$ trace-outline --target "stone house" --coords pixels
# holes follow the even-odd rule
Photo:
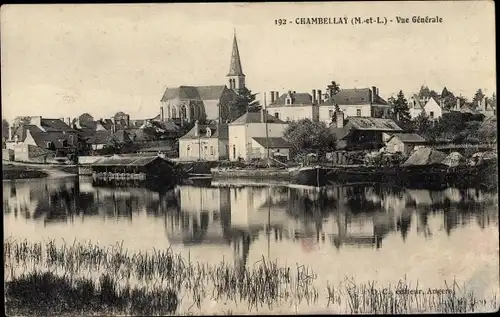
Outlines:
[[[271,103],[265,108],[269,113],[277,118],[287,122],[296,121],[303,119],[309,119],[316,122],[319,121],[319,108],[315,96],[316,94],[314,90],[312,95],[305,93],[297,93],[294,91],[289,91],[288,93],[280,95],[279,97],[278,92],[271,91]]]
[[[252,158],[254,152],[261,151],[259,145],[254,151],[254,138],[283,138],[285,130],[288,126],[288,124],[281,120],[269,114],[266,111],[262,110],[258,112],[248,112],[229,124],[229,159],[232,161],[236,161],[240,159],[249,160]],[[266,131],[266,125],[267,127],[267,134]]]
[[[366,88],[342,89],[337,94],[329,96],[327,95],[325,100],[322,98],[318,98],[319,106],[319,120],[329,124],[331,124],[337,105],[346,117],[365,117],[384,118],[389,117],[391,109],[390,105],[384,99],[380,97],[378,88],[374,86],[371,88]],[[319,90],[319,96],[321,96],[321,90]]]
[[[199,160],[208,161],[216,161],[226,159],[228,155],[228,128],[227,124],[220,124],[200,125],[197,120],[194,127],[186,134],[179,139],[179,159],[185,161],[195,161]]]

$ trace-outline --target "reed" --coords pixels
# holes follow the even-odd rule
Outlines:
[[[316,277],[310,269],[298,265],[296,275],[290,267],[281,267],[275,262],[268,261],[264,258],[250,266],[236,266],[223,261],[216,265],[191,261],[174,252],[170,249],[145,252],[130,253],[120,244],[104,248],[90,242],[57,245],[54,240],[34,243],[7,238],[4,242],[4,268],[11,274],[6,274],[7,280],[15,281],[26,278],[25,271],[47,272],[70,281],[77,281],[84,276],[100,275],[105,281],[110,278],[113,282],[109,289],[114,289],[121,294],[126,294],[130,284],[146,288],[145,295],[152,296],[152,288],[159,287],[158,295],[166,289],[171,290],[177,294],[187,294],[187,298],[192,300],[192,305],[201,308],[201,304],[206,297],[214,300],[229,300],[247,303],[249,311],[265,306],[272,307],[287,301],[315,301],[318,297],[313,282]],[[117,310],[124,309],[119,304]]]
[[[377,286],[375,282],[361,283],[357,284],[353,278],[346,278],[338,287],[327,285],[328,299],[328,305],[331,304],[341,308],[344,300],[345,313],[354,314],[363,314],[367,313],[376,314],[397,314],[420,313],[456,313],[481,312],[498,310],[499,302],[495,294],[489,300],[482,299],[478,299],[472,291],[467,291],[464,284],[461,288],[455,280],[450,286],[445,280],[443,287],[438,289],[421,287],[418,282],[413,286],[405,278],[400,280],[396,285]]]

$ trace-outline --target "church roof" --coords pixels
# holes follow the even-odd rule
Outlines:
[[[163,102],[177,98],[183,100],[218,100],[221,96],[227,87],[224,85],[214,85],[212,86],[181,86],[173,88],[166,88],[163,96],[161,100]]]
[[[233,46],[230,65],[229,71],[227,76],[244,76],[242,69],[241,63],[240,56],[237,43],[236,34],[234,34],[233,42]]]

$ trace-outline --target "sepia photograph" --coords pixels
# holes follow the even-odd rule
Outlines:
[[[105,4],[9,4],[0,8],[4,269],[4,308],[7,316],[136,316],[467,313],[499,311],[500,304],[495,13],[494,1],[403,1]]]

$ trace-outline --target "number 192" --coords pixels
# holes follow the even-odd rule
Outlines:
[[[286,25],[287,21],[286,19],[276,19],[275,21],[275,25],[281,26],[282,25]]]

